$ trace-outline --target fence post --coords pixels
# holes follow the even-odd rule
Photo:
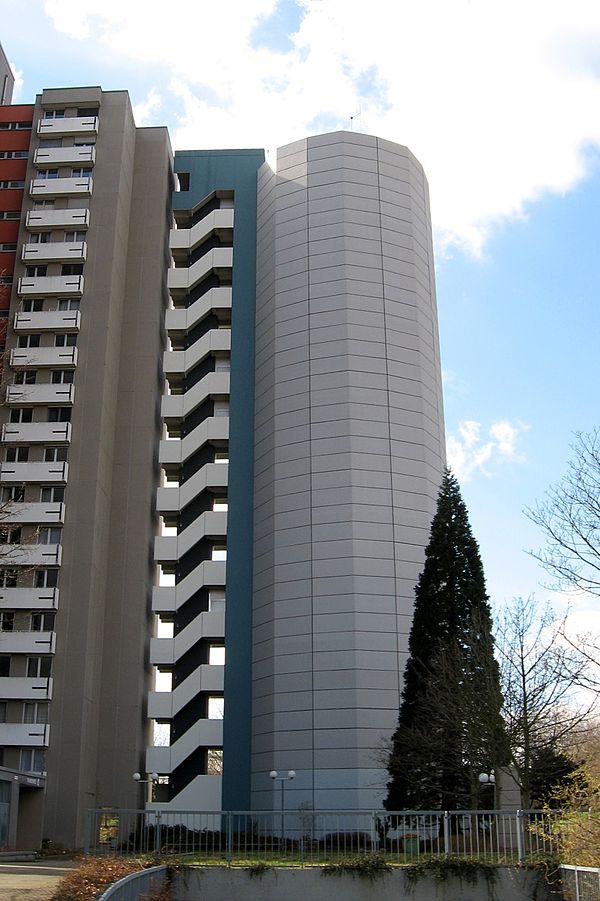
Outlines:
[[[523,820],[523,814],[522,810],[517,810],[516,815],[517,844],[519,864],[524,864],[526,859],[524,843]]]
[[[449,855],[451,852],[451,842],[450,819],[450,815],[449,811],[444,811],[444,821],[443,825],[444,831],[444,854]]]
[[[94,815],[95,811],[88,809],[86,816],[86,825],[84,839],[84,856],[89,856],[90,852],[92,829]]]
[[[161,813],[158,809],[155,814],[155,829],[154,852],[155,856],[157,860],[160,855],[161,839]]]
[[[227,844],[226,851],[226,856],[227,866],[230,867],[232,863],[232,846],[233,842],[232,827],[232,811],[230,810],[226,812],[226,833],[227,837],[226,840]]]

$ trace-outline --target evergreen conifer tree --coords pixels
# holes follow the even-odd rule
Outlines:
[[[389,810],[418,809],[469,809],[477,806],[480,774],[508,761],[507,743],[500,712],[502,704],[498,668],[493,652],[492,624],[482,564],[477,543],[473,537],[457,480],[446,470],[433,520],[423,570],[417,583],[413,623],[409,639],[409,655],[397,729],[393,736],[388,768],[390,779],[385,807]]]

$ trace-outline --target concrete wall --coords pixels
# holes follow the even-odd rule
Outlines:
[[[319,868],[298,870],[281,868],[254,875],[246,869],[214,868],[186,868],[175,880],[173,896],[176,901],[195,901],[200,897],[205,901],[241,897],[248,901],[304,901],[308,897],[315,901],[397,901],[404,898],[413,901],[501,901],[531,901],[532,896],[541,901],[551,896],[541,874],[538,870],[497,867],[497,878],[492,888],[481,877],[475,886],[455,878],[449,878],[443,882],[436,882],[430,875],[411,884],[400,867],[373,882],[365,878],[326,874]]]
[[[381,805],[385,781],[377,751],[396,726],[414,595],[444,465],[444,434],[433,264],[427,188],[422,169],[408,149],[371,136],[341,132],[306,139],[279,149],[276,176],[264,166],[259,175],[257,265],[253,658],[253,808],[279,806],[279,786],[271,784],[269,770],[296,770],[296,779],[287,785],[289,809],[303,803],[322,809],[368,808]]]

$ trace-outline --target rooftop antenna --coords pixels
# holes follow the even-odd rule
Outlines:
[[[353,131],[354,129],[354,122],[355,118],[360,120],[362,113],[362,109],[360,105],[359,108],[357,112],[350,116],[350,130]],[[360,127],[360,123],[356,124]]]

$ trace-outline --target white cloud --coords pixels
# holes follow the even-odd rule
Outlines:
[[[161,97],[155,89],[151,88],[144,101],[133,106],[134,119],[138,127],[151,124],[152,114],[156,112],[161,106]]]
[[[18,69],[13,63],[9,63],[14,77],[14,81],[12,101],[13,103],[17,103],[20,99],[24,81],[23,76],[23,71]]]
[[[600,4],[595,0],[485,0],[423,0],[419,3],[371,0],[367,10],[360,0],[297,0],[305,16],[282,52],[252,46],[252,32],[261,18],[273,12],[277,0],[224,0],[218,5],[181,0],[172,16],[159,3],[115,0],[46,0],[45,8],[56,28],[79,40],[94,39],[122,57],[163,66],[173,80],[169,90],[182,112],[174,129],[173,146],[278,146],[312,131],[349,127],[351,115],[361,108],[360,128],[409,145],[424,165],[430,182],[434,222],[441,247],[459,244],[478,254],[495,223],[524,214],[527,203],[549,191],[566,192],[587,174],[590,148],[600,148],[600,118],[589,113],[600,106]]]
[[[477,471],[488,477],[493,475],[499,465],[506,463],[526,463],[526,456],[517,450],[518,439],[530,427],[522,423],[513,424],[506,420],[494,422],[488,427],[486,437],[482,439],[482,424],[476,421],[466,420],[458,425],[458,435],[449,435],[446,442],[448,463],[457,477],[463,481],[467,480]]]

